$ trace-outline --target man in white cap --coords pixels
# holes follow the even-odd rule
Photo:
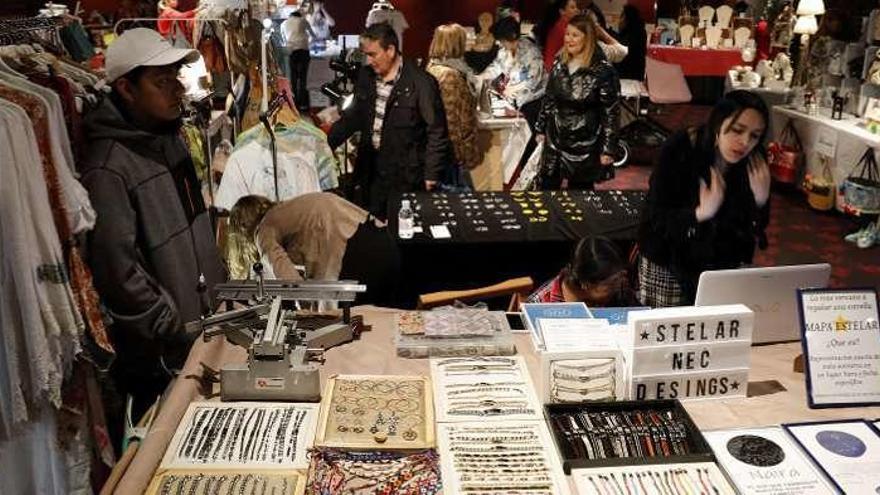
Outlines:
[[[93,271],[95,285],[112,320],[111,337],[119,354],[110,372],[119,390],[134,395],[134,418],[146,409],[164,389],[170,378],[169,369],[181,367],[195,336],[184,333],[184,325],[213,307],[211,288],[226,278],[191,157],[179,133],[185,89],[177,77],[180,65],[198,60],[198,51],[174,48],[154,30],[139,28],[126,31],[106,51],[106,80],[113,90],[85,119],[87,150],[79,171],[99,217],[89,237],[88,261]]]

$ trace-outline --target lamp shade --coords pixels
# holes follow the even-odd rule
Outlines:
[[[824,0],[800,0],[797,7],[796,13],[798,16],[807,15],[811,16],[822,15],[825,13]]]
[[[811,35],[816,33],[818,31],[818,27],[816,17],[812,15],[805,15],[798,17],[795,25],[793,31],[797,34],[807,34]]]

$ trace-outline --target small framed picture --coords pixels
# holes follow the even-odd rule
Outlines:
[[[865,420],[841,420],[838,421],[786,424],[782,425],[813,461],[842,493],[853,494],[878,493],[880,486],[880,436],[876,428]]]
[[[866,120],[873,121],[880,121],[880,99],[872,97],[869,97],[866,104],[865,111],[863,116]]]
[[[876,288],[859,289],[800,289],[797,296],[804,358],[808,405],[812,408],[847,407],[865,406],[880,404],[880,322],[878,318],[878,301]]]

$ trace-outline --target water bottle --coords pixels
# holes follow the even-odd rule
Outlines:
[[[401,207],[398,214],[398,223],[399,237],[402,239],[411,239],[414,234],[414,228],[413,211],[410,205],[410,201],[405,199],[401,203]]]

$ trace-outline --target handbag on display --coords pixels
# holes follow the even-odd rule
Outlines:
[[[791,120],[789,120],[777,139],[769,143],[767,148],[768,162],[772,178],[778,182],[790,184],[795,182],[803,159],[803,146]]]
[[[845,181],[842,186],[844,193],[844,200],[847,208],[859,213],[867,214],[880,213],[880,173],[873,148],[868,148]]]
[[[834,208],[835,200],[835,186],[830,164],[831,159],[820,154],[820,159],[822,167],[821,176],[815,178],[810,174],[806,175],[803,183],[803,187],[807,194],[807,203],[814,209],[820,211],[828,211]]]

